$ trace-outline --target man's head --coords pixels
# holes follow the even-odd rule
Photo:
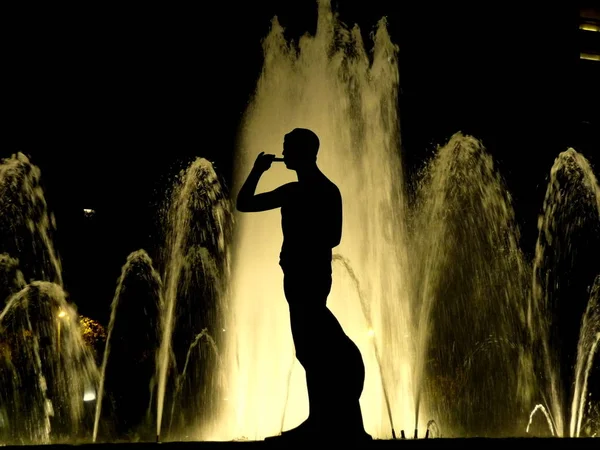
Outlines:
[[[299,168],[315,165],[320,143],[317,135],[312,130],[301,128],[296,128],[284,136],[283,153],[285,164],[288,169],[296,170]]]

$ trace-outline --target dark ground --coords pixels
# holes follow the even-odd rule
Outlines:
[[[481,438],[459,439],[442,439],[394,440],[378,440],[365,445],[356,445],[351,448],[380,449],[408,448],[419,449],[464,448],[480,449],[485,446],[493,446],[503,448],[525,445],[529,448],[539,448],[550,449],[554,448],[585,449],[598,449],[598,439],[590,438],[568,439],[537,438],[485,439]],[[256,441],[254,442],[200,442],[168,443],[104,444],[58,445],[33,446],[28,448],[40,447],[40,450],[71,450],[75,448],[82,450],[98,450],[105,449],[116,450],[121,447],[131,450],[135,447],[140,450],[160,447],[161,450],[197,450],[211,449],[224,450],[228,449],[249,450],[254,450],[284,448],[303,448],[305,445],[283,445],[279,443],[264,441]],[[4,447],[8,450],[23,448],[23,447]]]

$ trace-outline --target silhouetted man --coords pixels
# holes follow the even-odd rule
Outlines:
[[[270,168],[275,156],[261,152],[237,197],[237,209],[242,212],[254,212],[281,208],[283,241],[280,257],[280,265],[284,274],[284,291],[289,307],[293,340],[297,358],[305,369],[310,408],[308,419],[295,429],[284,432],[282,438],[298,439],[315,438],[349,439],[353,441],[371,438],[364,430],[359,400],[363,388],[365,372],[361,354],[355,344],[351,341],[326,305],[332,282],[332,249],[340,243],[342,231],[342,199],[338,187],[322,173],[316,163],[319,141],[315,133],[307,129],[297,128],[284,136],[283,154],[286,167],[297,172],[298,181],[285,184],[269,192],[254,194],[262,173]]]

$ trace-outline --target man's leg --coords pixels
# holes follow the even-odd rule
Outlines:
[[[364,382],[364,364],[359,350],[344,332],[339,322],[326,306],[326,301],[331,285],[330,273],[323,276],[304,277],[296,273],[286,275],[284,279],[284,287],[290,308],[290,318],[297,359],[305,367],[310,408],[309,419],[299,427],[288,433],[289,437],[304,432],[311,434],[327,433],[333,438],[340,438],[341,433],[360,438],[369,436],[364,431],[359,402]]]
[[[360,351],[353,341],[347,336],[338,321],[330,310],[326,308],[323,313],[320,327],[323,331],[327,344],[322,355],[321,376],[317,377],[315,390],[323,395],[324,403],[319,409],[319,413],[325,417],[328,432],[332,434],[333,439],[342,439],[359,440],[372,439],[364,430],[362,414],[359,401],[364,387],[365,373],[364,363]]]
[[[323,364],[323,357],[327,339],[323,332],[323,322],[316,311],[326,309],[325,304],[331,285],[331,279],[330,274],[312,273],[308,274],[302,269],[284,271],[284,290],[289,306],[291,330],[297,359],[306,371],[307,388],[309,399],[309,416],[307,420],[297,427],[282,434],[294,440],[321,434],[326,417],[324,413],[328,396],[324,390],[325,385],[322,381],[324,375]]]

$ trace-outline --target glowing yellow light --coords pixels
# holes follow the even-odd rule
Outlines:
[[[58,314],[58,317],[61,318],[66,316],[67,314],[64,310],[60,310]]]
[[[579,25],[579,29],[581,30],[588,31],[596,32],[600,32],[600,25],[596,24],[586,23],[584,23]]]
[[[84,393],[83,401],[85,402],[94,401],[96,398],[96,394],[94,390],[92,389],[88,389],[90,390],[86,390]]]
[[[397,78],[394,48],[383,25],[378,29],[373,64],[383,74],[372,84],[369,70],[361,60],[336,52],[334,59],[343,58],[342,70],[332,63],[324,49],[331,48],[330,38],[337,34],[327,32],[303,38],[301,57],[297,59],[279,37],[277,24],[266,39],[278,45],[265,45],[265,64],[241,131],[236,163],[235,184],[244,182],[259,151],[275,154],[281,153],[284,134],[297,126],[313,129],[324,143],[318,159],[319,166],[339,187],[345,200],[343,239],[334,254],[344,256],[332,264],[332,286],[327,305],[351,340],[360,348],[366,374],[360,401],[366,431],[375,438],[389,438],[391,415],[396,429],[415,427],[415,414],[413,350],[409,340],[387,338],[412,329],[409,288],[403,281],[391,281],[395,274],[404,272],[404,261],[390,246],[390,241],[402,227],[372,211],[371,204],[382,204],[393,211],[397,200],[387,192],[402,192],[401,180],[388,167],[400,167],[395,144],[386,138],[390,124],[396,124],[396,108],[390,107],[387,115],[370,114],[370,101],[359,102],[357,115],[353,108],[338,108],[339,104],[352,104],[354,93],[394,104]],[[261,213],[236,215],[235,251],[228,307],[223,309],[226,343],[221,351],[226,390],[229,400],[213,423],[203,423],[197,432],[205,440],[261,440],[297,426],[308,417],[309,410],[305,370],[295,357],[288,306],[283,287],[283,273],[278,263],[282,244],[281,215],[277,209]],[[261,179],[257,194],[297,180],[295,174],[282,164],[275,164]],[[385,161],[377,164],[356,164],[347,151],[356,146],[353,135],[348,130],[355,126],[364,127],[375,139],[366,138],[360,147],[366,161]],[[338,26],[329,1],[319,1],[319,22],[325,19],[328,28]],[[388,316],[397,317],[398,331],[386,327]],[[352,52],[368,51],[360,41]],[[390,383],[383,389],[382,372]],[[420,415],[428,416],[423,404]],[[376,346],[382,340],[386,345]]]
[[[600,61],[600,55],[596,54],[588,53],[580,53],[580,59],[588,60],[593,61]]]

